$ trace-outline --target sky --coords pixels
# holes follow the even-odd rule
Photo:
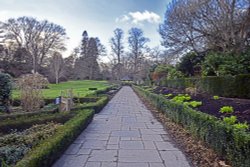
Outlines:
[[[163,20],[166,7],[170,0],[0,0],[0,21],[5,21],[10,18],[15,18],[23,16],[29,16],[34,17],[39,20],[47,19],[49,21],[64,27],[69,38],[67,41],[67,50],[62,56],[67,57],[72,51],[72,50],[80,44],[82,32],[86,29],[90,37],[99,37],[101,41],[105,46],[109,53],[110,49],[109,41],[113,34],[113,30],[116,28],[120,28],[124,30],[125,34],[125,41],[127,41],[127,36],[128,30],[132,27],[136,27],[141,28],[144,32],[144,36],[150,38],[149,47],[154,47],[160,45],[160,41],[161,39],[158,30],[159,25]]]

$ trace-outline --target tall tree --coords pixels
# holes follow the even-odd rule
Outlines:
[[[118,80],[120,80],[122,76],[123,65],[121,63],[121,57],[124,51],[123,41],[124,35],[124,33],[122,29],[118,28],[117,27],[114,31],[114,35],[110,40],[111,48],[113,53],[116,58],[115,62],[117,62],[117,64],[115,64],[112,70],[113,72],[114,77]]]
[[[82,39],[80,47],[80,54],[78,58],[76,59],[75,64],[75,69],[77,76],[78,79],[96,79],[99,77],[100,69],[97,61],[100,55],[103,55],[105,52],[105,47],[103,46],[98,38],[90,37],[88,37],[88,35],[87,31],[84,31],[82,37]]]
[[[64,60],[61,54],[57,52],[55,52],[52,57],[50,63],[50,71],[52,75],[55,79],[56,84],[60,83],[59,82],[59,79],[64,76],[65,72],[65,65]]]
[[[65,67],[65,77],[68,79],[77,79],[76,70],[77,66],[75,66],[77,58],[79,57],[80,51],[79,47],[76,47],[70,55],[64,59]]]
[[[182,54],[191,51],[198,53],[206,52],[211,50],[216,51],[237,53],[246,51],[249,47],[250,41],[250,4],[249,0],[172,0],[166,10],[164,23],[160,25],[160,32],[162,39],[162,45],[164,46],[173,53],[178,53]]]
[[[88,45],[89,39],[87,31],[85,30],[82,34],[82,39],[80,47],[81,51],[81,56],[84,57],[87,55],[88,49]]]
[[[113,53],[116,55],[117,59],[117,63],[121,63],[121,57],[123,53],[124,49],[123,43],[124,33],[122,29],[118,28],[117,27],[114,31],[114,35],[110,40],[111,48]]]
[[[2,40],[2,42],[8,45],[10,43],[15,43],[17,48],[25,48],[31,57],[32,61],[32,66],[35,73],[39,70],[39,67],[43,65],[45,60],[49,55],[55,51],[59,52],[65,50],[65,46],[66,34],[65,29],[59,25],[50,22],[46,20],[42,21],[39,21],[34,18],[30,17],[20,17],[16,19],[12,18],[4,22],[0,22],[0,33],[1,31],[0,37]]]
[[[146,43],[149,42],[149,39],[145,37],[142,30],[138,28],[131,28],[129,31],[129,33],[128,42],[131,53],[132,62],[133,66],[133,73],[134,77],[138,72],[140,63],[143,58],[143,53],[146,48]]]
[[[18,77],[22,75],[30,72],[32,68],[32,61],[28,51],[24,48],[16,48],[14,44],[9,44],[11,45],[0,45],[0,70],[1,68],[4,72],[8,73],[14,77]]]
[[[99,66],[97,61],[99,54],[99,52],[96,39],[94,38],[90,38],[89,41],[89,45],[87,55],[87,57],[85,57],[85,60],[87,64],[86,64],[88,71],[88,77],[90,80],[95,79],[97,79],[100,71]]]

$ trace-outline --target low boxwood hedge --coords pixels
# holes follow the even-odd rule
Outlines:
[[[56,109],[57,110],[58,106],[54,105],[52,106],[54,107],[50,107],[51,111],[48,109],[42,111],[36,112],[16,114],[11,115],[7,115],[0,117],[1,122],[0,123],[0,132],[4,134],[9,133],[14,129],[18,131],[20,131],[26,129],[30,127],[34,124],[42,124],[44,123],[53,121],[54,122],[63,123],[72,118],[76,113],[74,112],[67,112],[55,113]],[[99,113],[102,109],[107,103],[109,99],[107,95],[102,95],[94,98],[96,102],[88,103],[84,104],[78,107],[73,108],[72,111],[76,111],[82,109],[94,109],[95,113]]]
[[[51,104],[44,106],[41,110],[33,112],[20,112],[20,113],[18,112],[10,114],[8,114],[0,115],[0,121],[3,121],[9,119],[7,120],[13,119],[17,119],[23,117],[27,117],[25,118],[36,116],[34,115],[43,114],[52,114],[58,112],[58,105],[52,104]]]
[[[83,106],[76,108],[72,109],[76,114],[73,118],[66,122],[63,126],[59,128],[56,134],[40,143],[39,145],[35,147],[20,161],[16,164],[16,167],[38,167],[51,166],[55,161],[55,160],[59,158],[67,148],[76,138],[87,126],[92,120],[94,114],[100,112],[102,108],[106,105],[109,99],[107,95],[101,95],[103,96],[99,96],[99,100],[93,103]]]
[[[95,113],[99,113],[102,109],[107,103],[109,100],[108,96],[106,95],[101,95],[103,96],[99,96],[97,101],[92,103],[84,104],[84,105],[73,108],[73,110],[86,109],[94,109],[95,111]]]
[[[189,130],[192,134],[202,140],[215,150],[219,154],[227,158],[231,163],[235,167],[249,167],[250,161],[250,133],[248,132],[238,130],[234,128],[230,125],[225,124],[225,123],[213,116],[195,110],[181,104],[176,103],[168,100],[164,97],[160,95],[154,94],[139,87],[133,86],[135,91],[144,97],[149,100],[160,110],[164,112],[167,117],[180,124],[185,128]]]
[[[51,166],[56,159],[60,157],[67,148],[75,139],[87,126],[91,121],[95,112],[92,110],[80,110],[74,117],[57,130],[57,132],[51,137],[43,141],[37,146],[27,153],[23,159],[16,164],[16,167],[40,167]]]
[[[67,121],[73,117],[76,113],[72,112],[63,112],[59,113],[51,114],[44,113],[38,114],[31,117],[27,117],[25,116],[14,119],[8,119],[0,122],[0,131],[2,134],[6,134],[9,133],[14,130],[21,131],[26,129],[29,128],[35,124],[43,124],[49,122],[65,123]]]

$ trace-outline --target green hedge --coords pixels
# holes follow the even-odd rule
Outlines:
[[[157,108],[165,113],[167,117],[171,119],[175,122],[181,124],[185,128],[189,130],[192,134],[205,142],[216,151],[221,155],[227,158],[231,162],[234,167],[249,167],[250,161],[250,133],[234,129],[233,127],[224,123],[220,120],[215,117],[195,110],[181,104],[176,103],[168,100],[163,96],[151,93],[139,87],[134,86],[134,89],[140,94],[152,102]]]
[[[64,123],[75,115],[75,112],[63,112],[57,113],[47,110],[43,112],[24,113],[22,114],[15,114],[11,115],[3,116],[2,121],[0,116],[1,123],[0,121],[0,132],[5,134],[10,132],[14,129],[18,130],[18,131],[26,129],[30,127],[35,124],[41,124],[52,121],[60,123]],[[108,96],[104,95],[95,98],[99,100],[98,101],[91,103],[78,107],[72,109],[72,111],[76,111],[82,109],[94,109],[95,113],[99,113],[109,100]],[[54,109],[56,108],[51,107]]]
[[[16,164],[16,167],[38,167],[51,166],[54,162],[54,161],[60,157],[67,148],[75,139],[87,126],[92,120],[94,114],[100,112],[102,108],[106,105],[109,99],[107,95],[103,95],[98,97],[99,99],[98,101],[90,104],[76,108],[73,109],[73,113],[74,112],[78,113],[74,117],[64,124],[64,126],[59,129],[56,133],[56,134],[41,143],[36,147],[31,150],[23,159]]]
[[[0,115],[0,121],[13,119],[17,119],[23,117],[30,117],[40,114],[52,114],[58,112],[58,105],[53,104],[49,104],[49,105],[43,107],[41,110],[33,112],[24,112],[8,114]]]
[[[57,113],[51,114],[45,113],[34,115],[31,117],[29,116],[28,118],[27,116],[19,117],[15,119],[7,119],[3,121],[0,122],[0,131],[1,133],[5,134],[9,133],[14,130],[21,131],[31,127],[35,124],[43,124],[49,122],[65,123],[67,121],[73,117],[76,113],[74,112],[60,112],[62,113]]]
[[[162,80],[160,84],[161,86],[165,86],[173,88],[182,89],[184,89],[188,87],[195,87],[202,91],[206,92],[213,95],[217,95],[227,97],[249,98],[250,98],[250,75],[248,74],[241,74],[243,75],[231,76],[226,76],[214,77],[216,76],[197,78],[184,78],[169,80]]]
[[[102,109],[108,102],[109,101],[109,97],[106,95],[102,95],[100,96],[99,96],[97,101],[92,103],[86,104],[82,105],[84,106],[79,106],[72,109],[74,112],[74,110],[85,109],[94,109],[95,111],[95,113],[99,113]]]
[[[16,164],[16,167],[40,167],[51,166],[55,160],[61,156],[65,150],[75,139],[87,126],[91,121],[95,112],[92,110],[80,110],[76,116],[67,122],[61,127],[58,130],[53,136],[42,142],[41,143],[26,154],[24,158]]]

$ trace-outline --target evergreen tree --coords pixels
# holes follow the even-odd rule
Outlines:
[[[80,54],[79,58],[76,59],[75,66],[75,70],[78,79],[98,79],[100,72],[99,63],[98,65],[97,59],[98,61],[98,56],[102,54],[104,51],[105,50],[103,46],[98,38],[88,37],[88,35],[87,31],[84,31],[82,35],[82,39],[80,47]]]

